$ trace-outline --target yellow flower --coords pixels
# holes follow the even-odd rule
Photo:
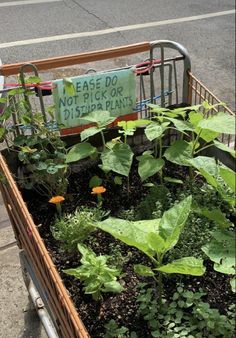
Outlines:
[[[62,196],[55,196],[53,197],[48,201],[51,203],[56,204],[60,203],[66,199]]]
[[[102,186],[99,186],[97,187],[92,188],[92,190],[91,194],[101,194],[105,192],[106,190],[107,189]]]

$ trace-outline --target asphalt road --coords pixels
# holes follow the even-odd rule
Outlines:
[[[57,0],[12,1],[0,0],[0,57],[3,63],[10,63],[76,53],[138,42],[166,39],[176,41],[184,45],[188,50],[191,57],[194,74],[221,99],[227,103],[234,111],[235,99],[235,20],[233,11],[235,7],[233,0],[136,0],[67,0],[63,1]],[[148,23],[146,29],[141,25]],[[84,36],[79,35],[83,32]]]

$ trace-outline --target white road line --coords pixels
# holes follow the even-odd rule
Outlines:
[[[103,35],[124,31],[136,30],[140,29],[151,28],[160,26],[173,24],[193,21],[198,20],[211,18],[216,17],[233,14],[235,13],[235,9],[232,10],[224,11],[194,16],[172,19],[152,22],[132,25],[111,28],[95,31],[82,32],[69,34],[60,35],[31,39],[16,41],[4,43],[0,43],[0,49],[21,46],[36,44],[55,41],[87,37]]]
[[[4,7],[15,6],[24,5],[37,4],[41,3],[58,2],[63,0],[23,0],[25,1],[20,1],[6,2],[0,3],[0,7]]]

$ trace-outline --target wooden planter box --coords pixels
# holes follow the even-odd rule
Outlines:
[[[9,217],[19,246],[29,263],[36,277],[41,293],[40,295],[44,301],[59,336],[65,338],[88,338],[89,334],[84,326],[74,305],[68,294],[47,250],[35,224],[30,214],[14,179],[12,173],[16,172],[17,161],[12,154],[6,151],[0,154],[0,171],[5,178],[0,183],[0,188]],[[151,43],[144,43],[131,46],[126,46],[109,50],[88,53],[70,57],[56,58],[49,60],[40,60],[35,62],[39,69],[45,69],[85,62],[110,58],[137,53],[150,50]],[[187,101],[188,105],[202,103],[207,97],[210,102],[221,102],[211,93],[190,73],[188,68],[188,96]],[[21,64],[3,66],[1,70],[3,75],[13,74],[17,73]],[[232,140],[226,135],[222,136],[224,142],[229,144]],[[227,157],[223,161],[230,161]],[[233,163],[226,163],[232,167]],[[227,108],[223,108],[227,111],[230,112]],[[217,154],[221,154],[218,150]]]

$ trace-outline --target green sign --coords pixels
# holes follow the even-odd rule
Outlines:
[[[65,128],[74,127],[87,123],[85,120],[81,119],[84,114],[94,111],[101,110],[109,111],[113,116],[119,116],[132,113],[136,104],[135,85],[135,75],[133,69],[123,69],[114,71],[94,73],[67,79],[55,80],[53,83],[53,95],[56,108],[56,118],[57,122],[63,124]]]

